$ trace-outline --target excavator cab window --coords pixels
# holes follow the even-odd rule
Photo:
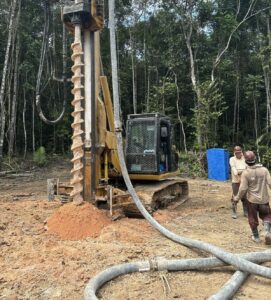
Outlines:
[[[144,124],[146,123],[138,122],[133,122],[132,126],[129,126],[129,133],[127,137],[128,141],[128,149],[127,149],[129,153],[139,154],[142,155],[148,153],[153,153],[154,151],[155,146],[154,141],[154,125],[150,123]]]
[[[128,171],[129,173],[152,174],[158,174],[172,171],[171,170],[171,126],[169,118],[160,114],[153,113],[151,114],[146,114],[132,115],[128,116],[127,124],[126,147],[126,160]]]
[[[126,158],[127,166],[129,173],[133,173],[150,174],[155,173],[157,169],[156,154],[156,138],[155,121],[152,117],[151,119],[143,118],[137,117],[139,118],[132,118],[127,121],[126,149]]]
[[[136,136],[135,135],[132,139],[132,146],[135,152],[137,153],[141,153],[143,148],[143,143],[139,141],[138,137]]]

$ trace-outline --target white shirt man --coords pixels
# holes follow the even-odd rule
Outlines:
[[[232,214],[232,218],[236,219],[237,217],[236,211],[237,209],[237,202],[234,201],[234,198],[238,193],[241,181],[241,175],[243,171],[247,168],[247,163],[246,165],[245,159],[242,152],[242,148],[239,146],[235,146],[234,149],[234,156],[230,158],[230,162],[229,162],[231,170],[232,190],[232,198],[231,196],[232,209],[233,213]],[[244,195],[242,199],[241,198],[243,208],[244,216],[247,217],[247,202],[246,195]]]

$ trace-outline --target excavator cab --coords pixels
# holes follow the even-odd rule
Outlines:
[[[173,153],[172,140],[172,126],[169,118],[159,113],[149,113],[147,114],[137,114],[129,115],[127,121],[126,152],[126,158],[127,168],[130,175],[131,179],[140,179],[140,175],[150,175],[150,179],[155,180],[157,176],[164,174],[170,175],[170,173],[177,171],[176,153]]]

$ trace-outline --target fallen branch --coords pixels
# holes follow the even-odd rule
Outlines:
[[[16,173],[17,172],[13,170],[10,170],[6,171],[1,171],[0,173],[0,177],[3,177],[7,175],[8,174]]]
[[[14,174],[9,174],[5,177],[10,178],[25,177],[31,177],[35,175],[32,173],[16,173]]]
[[[22,193],[20,194],[14,194],[11,196],[16,197],[29,197],[35,195],[34,193]]]

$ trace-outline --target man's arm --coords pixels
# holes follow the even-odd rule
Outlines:
[[[269,173],[268,169],[266,169],[267,173],[267,178],[266,176],[267,180],[267,183],[270,189],[271,187],[271,180],[270,171]]]
[[[230,162],[230,165],[232,174],[236,176],[238,175],[238,171],[235,165],[235,163],[233,159],[233,156],[230,160],[229,164]]]
[[[246,175],[245,177],[245,173],[242,173],[241,178],[241,182],[237,196],[233,199],[236,201],[238,201],[243,198],[243,197],[246,193],[248,188],[248,181]]]

